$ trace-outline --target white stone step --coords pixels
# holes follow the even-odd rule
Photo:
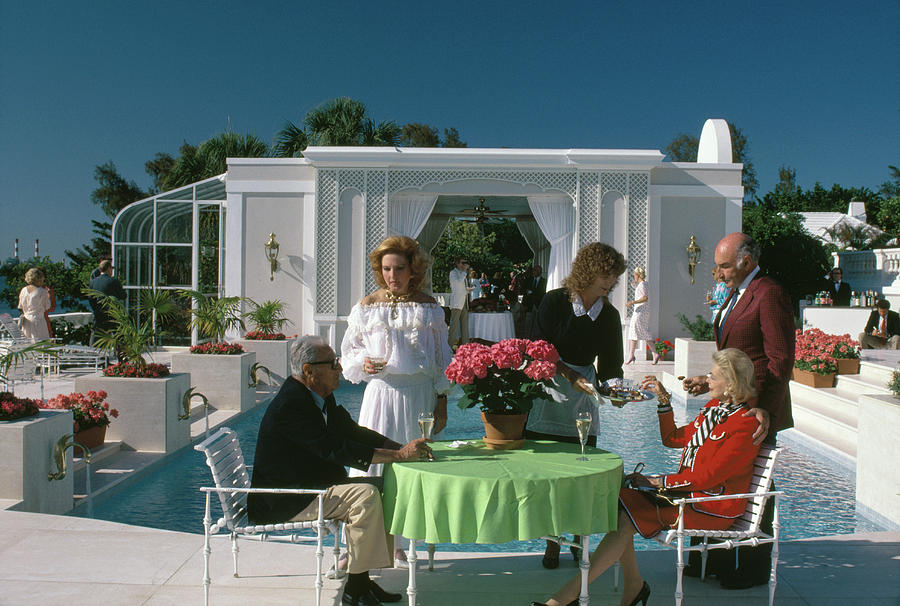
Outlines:
[[[794,429],[835,449],[855,459],[857,451],[857,432],[855,426],[850,426],[827,415],[805,406],[800,403],[796,406],[792,401],[792,413],[794,421]]]
[[[859,378],[868,382],[885,386],[891,381],[893,372],[898,368],[884,363],[861,360]]]
[[[802,408],[812,411],[827,418],[832,419],[855,430],[857,425],[858,415],[858,404],[856,399],[852,400],[845,397],[835,388],[813,388],[793,382],[790,383],[792,404],[792,411]]]
[[[891,393],[886,384],[878,380],[874,381],[865,376],[859,374],[855,375],[837,375],[835,388],[840,392],[849,394],[857,401],[860,395],[883,394],[889,394]]]

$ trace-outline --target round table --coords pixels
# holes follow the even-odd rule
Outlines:
[[[435,460],[395,463],[385,467],[384,482],[384,512],[387,528],[391,533],[432,543],[501,543],[569,532],[582,535],[607,532],[617,527],[617,499],[623,476],[623,463],[618,455],[599,449],[585,448],[590,461],[577,461],[581,446],[547,441],[527,441],[520,450],[489,450],[478,439],[471,446],[452,450],[447,442],[433,443]]]
[[[469,320],[469,334],[470,338],[478,338],[494,342],[515,337],[515,327],[512,312],[471,312],[468,314]]]
[[[415,604],[416,593],[414,540],[423,539],[428,543],[499,543],[572,533],[582,535],[584,554],[582,565],[582,595],[587,599],[587,584],[589,535],[616,529],[618,496],[623,476],[623,461],[618,455],[604,450],[586,447],[587,461],[579,461],[580,445],[547,441],[527,441],[520,450],[490,450],[479,440],[472,440],[468,446],[453,450],[448,442],[433,443],[434,461],[409,461],[385,466],[383,496],[385,524],[389,532],[411,539],[408,594],[410,606]]]

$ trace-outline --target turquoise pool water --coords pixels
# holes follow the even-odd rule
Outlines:
[[[782,500],[782,537],[788,539],[884,530],[855,511],[855,478],[851,472],[838,468],[814,453],[786,444],[778,462],[775,476],[778,488],[785,491],[787,498]],[[94,517],[101,519],[175,531],[202,533],[204,497],[197,489],[212,482],[201,453],[190,450],[172,458],[166,465],[94,507]],[[623,408],[601,407],[599,447],[621,454],[628,472],[639,462],[644,462],[648,473],[663,472],[676,469],[681,451],[666,448],[660,443],[654,403],[645,404],[633,404]],[[483,429],[477,410],[459,410],[452,395],[449,404],[449,423],[439,439],[464,439],[482,437]],[[246,461],[253,462],[258,426],[265,409],[263,405],[228,424],[239,434]],[[493,545],[441,545],[438,549],[466,551],[543,551],[543,541],[535,540]],[[357,416],[364,387],[344,382],[335,395],[338,401]],[[681,425],[696,415],[696,407],[682,413],[677,420]],[[637,549],[654,549],[657,543],[638,538]]]

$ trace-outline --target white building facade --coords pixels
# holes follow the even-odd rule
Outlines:
[[[224,294],[262,300],[281,299],[298,334],[319,334],[335,347],[340,343],[351,306],[376,287],[366,257],[388,234],[415,236],[429,250],[436,243],[448,219],[479,197],[487,197],[494,209],[504,210],[518,221],[531,224],[530,245],[546,259],[544,273],[552,289],[567,275],[576,251],[585,244],[600,240],[613,245],[625,255],[630,270],[610,297],[625,321],[625,302],[634,293],[629,277],[634,267],[645,267],[651,291],[652,327],[658,337],[671,338],[685,334],[676,317],[678,313],[708,316],[704,297],[713,284],[711,274],[714,246],[724,234],[740,230],[743,193],[740,164],[732,163],[730,135],[725,120],[708,120],[702,132],[697,164],[667,162],[659,150],[538,150],[534,149],[308,148],[301,159],[229,159],[226,177],[224,277]],[[692,286],[685,249],[692,234],[703,251]],[[275,233],[280,246],[273,280],[264,247],[270,233]]]

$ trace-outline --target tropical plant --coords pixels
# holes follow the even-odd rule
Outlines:
[[[107,427],[110,423],[109,415],[116,419],[119,415],[118,409],[111,409],[109,404],[106,400],[108,394],[104,391],[91,391],[84,393],[74,392],[67,395],[61,394],[46,401],[45,408],[68,410],[73,411],[73,429],[74,433],[95,427]]]
[[[0,391],[0,421],[10,421],[33,416],[39,414],[40,410],[39,402],[33,399],[16,397],[12,392]]]
[[[714,341],[715,337],[714,328],[712,324],[702,316],[697,314],[695,322],[691,322],[684,314],[680,313],[677,316],[682,326],[691,333],[692,337],[695,341]]]
[[[178,308],[169,291],[163,290],[146,289],[139,291],[136,314],[129,313],[122,301],[93,289],[87,288],[82,291],[102,306],[112,322],[113,328],[107,331],[99,331],[94,342],[95,347],[118,355],[121,362],[126,362],[135,368],[139,373],[148,366],[143,356],[148,353],[155,341],[162,333],[162,326],[174,319],[178,312]]]
[[[891,234],[885,233],[867,224],[852,225],[844,221],[840,221],[836,224],[824,230],[839,250],[853,250],[858,251],[884,247],[893,237]]]
[[[281,335],[281,339],[285,338],[281,331],[287,325],[292,323],[289,319],[284,316],[285,302],[278,300],[268,300],[258,303],[250,299],[246,299],[251,309],[242,315],[254,327],[254,331],[249,332],[244,336],[249,339],[251,334],[260,333],[264,335]]]
[[[48,355],[53,353],[57,349],[56,345],[47,340],[25,345],[17,344],[0,347],[0,383],[9,383],[9,370],[18,366],[28,358],[34,357],[37,355]]]
[[[462,410],[479,405],[482,411],[490,413],[523,414],[529,412],[535,399],[553,399],[548,390],[552,388],[559,355],[554,346],[546,341],[532,341],[525,339],[506,339],[489,347],[478,343],[470,343],[460,346],[445,373],[446,377],[461,386],[464,394],[457,403]]]
[[[241,312],[241,305],[244,299],[240,297],[215,297],[205,295],[198,291],[185,289],[178,291],[182,297],[193,300],[195,304],[191,310],[191,321],[189,327],[192,331],[195,327],[200,334],[217,342],[224,340],[226,332],[230,330],[244,330],[245,326]]]
[[[224,173],[227,169],[226,158],[231,157],[250,158],[265,157],[268,153],[268,145],[253,134],[243,135],[227,131],[196,146],[186,143],[181,147],[179,156],[166,174],[163,183],[165,189],[172,189]]]

